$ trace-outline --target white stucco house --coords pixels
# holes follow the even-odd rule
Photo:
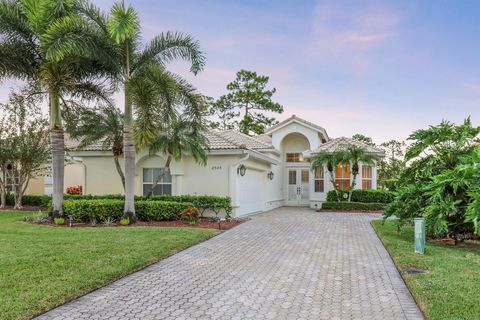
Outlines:
[[[179,195],[184,194],[230,196],[234,207],[234,215],[238,217],[268,210],[282,206],[301,206],[320,207],[321,202],[326,200],[327,192],[332,189],[326,169],[313,172],[310,168],[309,157],[321,150],[333,150],[349,144],[355,144],[364,148],[369,152],[381,155],[383,151],[348,138],[331,139],[324,128],[293,115],[293,116],[270,128],[263,135],[252,137],[236,131],[209,131],[207,135],[210,146],[207,166],[196,164],[192,157],[186,156],[182,159],[171,164],[170,174],[155,189],[153,193]],[[99,145],[94,145],[82,150],[69,151],[69,155],[83,168],[81,183],[85,194],[118,194],[124,192],[110,151],[105,150]],[[153,178],[165,164],[166,156],[162,154],[151,155],[145,150],[137,153],[136,162],[136,195],[143,195],[150,191]],[[357,183],[358,188],[376,189],[377,167],[374,165],[361,167]],[[351,179],[349,165],[336,168],[336,181],[340,186],[349,185]]]

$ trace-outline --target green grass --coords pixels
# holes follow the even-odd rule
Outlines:
[[[24,319],[45,311],[112,281],[180,250],[214,236],[215,231],[206,229],[141,227],[81,228],[66,228],[32,225],[20,221],[25,213],[0,213],[0,319]]]
[[[415,254],[413,246],[413,227],[406,227],[399,235],[393,221],[386,221],[384,225],[381,221],[373,221],[373,226],[400,270],[411,267],[429,270],[424,274],[409,275],[401,272],[410,290],[429,320],[462,319],[480,319],[480,250],[454,247],[447,247],[439,244],[427,243],[425,255]]]

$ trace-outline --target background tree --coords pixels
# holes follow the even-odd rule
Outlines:
[[[394,189],[397,180],[401,172],[405,167],[404,156],[405,142],[401,141],[393,140],[384,142],[379,146],[385,151],[386,157],[380,161],[378,173],[379,175],[379,184],[390,189]]]
[[[234,109],[233,110],[227,100],[225,95],[216,100],[210,97],[206,97],[206,101],[209,106],[208,113],[211,117],[211,119],[209,122],[209,126],[214,129],[226,130],[237,129],[239,128],[239,124],[238,119],[240,115],[240,111]]]
[[[80,23],[80,7],[88,3],[83,1],[46,0],[0,0],[0,80],[7,78],[13,78],[27,81],[34,84],[36,93],[47,96],[50,109],[50,142],[52,158],[53,180],[53,214],[62,214],[63,206],[64,165],[64,133],[61,114],[60,101],[67,101],[66,97],[83,98],[91,98],[105,95],[105,91],[97,80],[105,74],[105,65],[101,64],[96,57],[88,59],[80,55],[87,49],[90,30]],[[68,30],[71,37],[58,42],[56,35],[65,34]],[[59,54],[57,46],[69,47]]]
[[[66,130],[70,137],[79,141],[78,149],[81,149],[93,144],[100,144],[103,148],[112,152],[116,169],[124,188],[125,186],[125,177],[119,159],[123,153],[123,123],[124,117],[122,112],[117,108],[111,105],[107,105],[91,108],[80,105],[74,105],[66,109],[64,113],[65,125]]]
[[[8,125],[8,120],[5,114],[0,119],[0,208],[6,208],[6,195],[7,191],[8,179],[7,172],[13,160],[12,157],[13,155],[11,151],[13,146],[12,145],[12,141],[10,138],[11,126]]]
[[[274,88],[270,90],[266,89],[269,80],[268,76],[259,75],[254,71],[240,70],[236,75],[236,79],[227,85],[228,94],[222,96],[211,105],[212,112],[220,121],[223,126],[229,128],[236,128],[246,134],[262,134],[266,128],[279,122],[273,117],[266,116],[269,113],[283,113],[283,106],[272,101],[272,96],[277,90]],[[237,118],[241,113],[241,119],[239,122]]]
[[[366,136],[362,134],[354,134],[352,137],[353,140],[359,141],[371,146],[374,146],[375,148],[376,144],[373,141],[371,137]]]
[[[42,170],[49,159],[49,138],[48,121],[40,116],[41,112],[37,105],[38,102],[28,95],[24,95],[12,92],[8,104],[1,104],[1,110],[6,116],[9,132],[6,139],[10,140],[9,147],[6,151],[11,154],[10,161],[4,169],[8,180],[12,186],[15,202],[14,209],[22,209],[22,198],[32,178],[39,176]]]

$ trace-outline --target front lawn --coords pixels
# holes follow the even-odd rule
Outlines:
[[[195,228],[120,227],[74,228],[66,228],[31,225],[21,221],[25,213],[0,212],[0,319],[24,319],[45,311],[134,271],[180,250],[214,236],[215,230]]]
[[[480,250],[445,246],[437,244],[427,243],[426,253],[422,256],[414,253],[413,241],[414,237],[412,227],[406,227],[399,235],[393,221],[387,221],[383,225],[381,220],[373,221],[373,225],[399,269],[416,268],[427,270],[427,273],[411,275],[401,272],[410,290],[429,320],[462,319],[480,319]]]

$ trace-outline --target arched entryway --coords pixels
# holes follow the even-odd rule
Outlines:
[[[310,199],[310,179],[311,181],[310,164],[303,156],[303,152],[310,149],[310,143],[306,136],[300,133],[295,132],[289,134],[284,137],[281,143],[282,162],[284,167],[284,190],[285,204],[291,206],[305,206],[309,205]]]

